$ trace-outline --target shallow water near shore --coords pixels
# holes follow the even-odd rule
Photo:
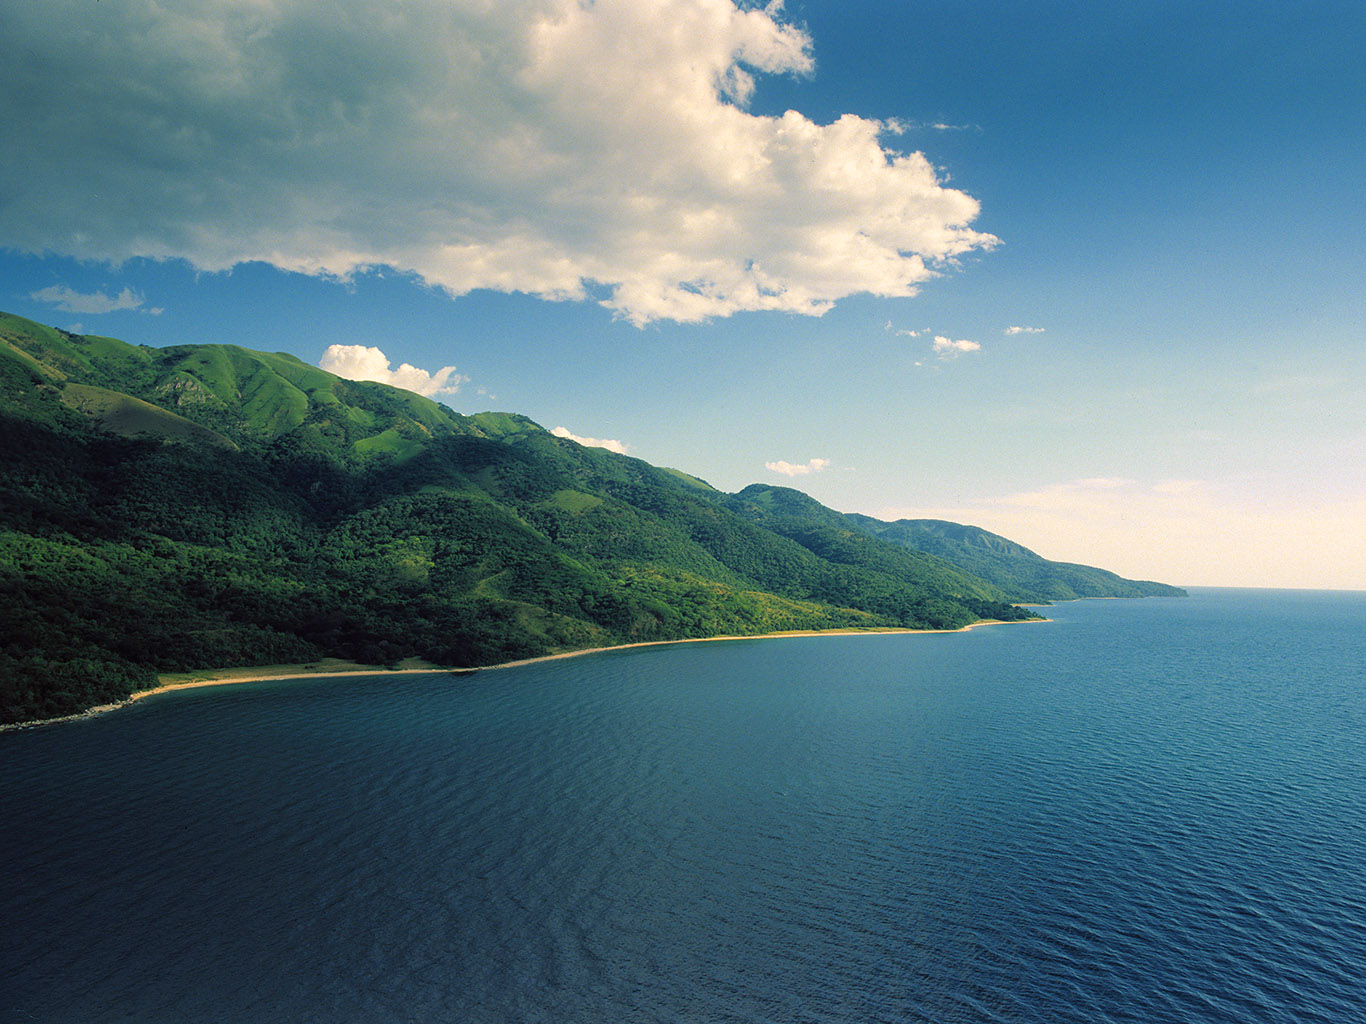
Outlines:
[[[947,634],[804,637],[624,650],[479,674],[295,680],[166,693],[98,718],[0,735],[0,1020],[196,1022],[279,1021],[1011,1021],[1352,1021],[1366,999],[1366,594],[1201,590],[1186,599],[1065,603],[1048,609],[1052,623]]]

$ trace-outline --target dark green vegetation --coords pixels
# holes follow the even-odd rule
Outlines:
[[[380,666],[415,657],[440,666],[469,667],[590,646],[717,635],[832,628],[956,628],[984,618],[1029,618],[1014,602],[1083,594],[1072,576],[1048,591],[1047,563],[1027,552],[1010,562],[965,558],[952,544],[941,553],[898,536],[873,537],[874,522],[842,516],[794,490],[756,486],[729,496],[688,475],[558,438],[521,416],[493,413],[465,417],[421,396],[380,384],[345,381],[291,357],[214,344],[156,349],[67,333],[0,313],[0,722],[68,714],[154,684],[157,672],[341,658]],[[1132,586],[1096,569],[1088,579]]]

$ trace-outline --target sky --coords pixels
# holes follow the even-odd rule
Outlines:
[[[758,482],[797,487],[833,508],[887,518],[941,518],[985,527],[1049,557],[1181,585],[1366,589],[1366,29],[1366,3],[1277,0],[1113,3],[1034,0],[795,0],[768,5],[717,0],[49,0],[1,5],[0,309],[66,329],[144,344],[227,343],[292,354],[346,377],[393,381],[464,412],[518,411],[557,433],[691,473],[728,492]]]

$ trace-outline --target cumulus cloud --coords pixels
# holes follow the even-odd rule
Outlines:
[[[364,0],[187,0],[173,4],[49,0],[0,6],[7,57],[0,65],[0,112],[8,151],[24,157],[0,162],[0,246],[116,262],[132,257],[183,258],[210,272],[257,260],[298,272],[344,277],[367,267],[394,266],[457,295],[481,287],[561,299],[594,298],[637,325],[660,318],[689,321],[763,309],[818,315],[851,293],[907,297],[938,270],[997,241],[969,227],[980,210],[975,198],[945,185],[925,155],[886,149],[881,140],[895,125],[850,114],[820,125],[793,110],[774,118],[745,109],[760,74],[814,74],[813,41],[773,4],[761,7],[724,0],[416,0],[394,5]]]
[[[933,350],[943,358],[951,358],[961,354],[980,350],[981,346],[979,343],[965,339],[955,340],[943,335],[937,335],[933,341]]]
[[[100,291],[92,293],[80,293],[64,285],[55,285],[31,293],[30,299],[50,304],[63,311],[87,314],[103,314],[117,311],[142,309],[145,300],[143,296],[126,287],[116,296],[112,297]],[[164,311],[160,308],[146,308],[144,312],[157,316]]]
[[[1032,334],[1045,333],[1045,328],[1028,326],[1010,326],[1005,329],[1003,333],[1007,335]]]
[[[623,455],[628,454],[628,446],[618,440],[612,439],[602,439],[577,435],[562,426],[557,426],[550,432],[555,436],[567,439],[585,446],[602,448]]]
[[[830,460],[821,458],[814,458],[803,464],[793,464],[782,460],[766,462],[764,467],[770,471],[791,477],[809,474],[823,470],[830,465]]]
[[[457,374],[455,366],[444,367],[433,374],[404,362],[396,369],[391,369],[389,360],[379,348],[356,345],[333,344],[326,349],[319,363],[321,369],[347,379],[385,383],[429,397],[458,392],[460,385],[468,381],[467,377]]]

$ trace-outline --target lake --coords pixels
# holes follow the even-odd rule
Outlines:
[[[299,680],[169,692],[101,717],[0,734],[0,1022],[909,1022],[1334,1022],[1366,1018],[1366,593],[1197,590],[1187,599],[1075,602],[1048,607],[1049,623],[992,626],[959,633],[727,641],[630,649],[479,673]]]

